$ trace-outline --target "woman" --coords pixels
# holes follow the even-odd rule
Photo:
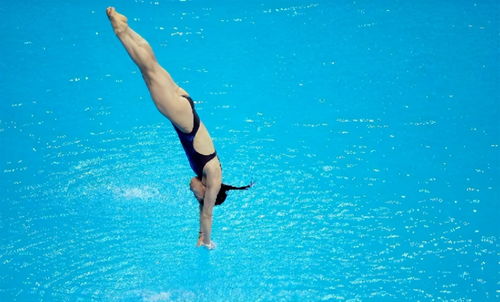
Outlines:
[[[204,246],[210,249],[216,248],[211,238],[212,216],[213,206],[222,204],[227,196],[225,191],[232,190],[241,190],[249,188],[251,184],[244,187],[234,187],[222,184],[222,169],[211,138],[207,130],[195,111],[194,104],[187,92],[177,85],[166,70],[159,65],[148,42],[130,28],[127,23],[127,18],[112,7],[108,7],[106,12],[116,35],[119,39],[132,59],[139,68],[153,100],[159,111],[172,122],[188,158],[191,167],[196,174],[191,180],[190,187],[200,205],[200,228],[197,246]]]

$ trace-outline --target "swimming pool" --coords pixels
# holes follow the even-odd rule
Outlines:
[[[499,166],[499,4],[495,1],[457,1],[439,4],[434,1],[274,1],[129,1],[104,3],[97,1],[67,3],[26,1],[3,3],[0,12],[3,43],[0,79],[2,98],[0,105],[0,183],[2,194],[0,209],[0,301],[486,301],[499,299],[498,199]],[[138,72],[111,31],[103,10],[112,4],[129,17],[129,24],[150,42],[159,60],[196,101],[199,113],[213,136],[224,170],[224,181],[240,186],[254,179],[257,184],[248,192],[232,192],[226,203],[214,211],[213,239],[219,246],[213,251],[195,248],[198,228],[197,204],[187,186],[192,174],[172,127],[155,109]]]

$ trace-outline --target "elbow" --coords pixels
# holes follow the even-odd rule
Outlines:
[[[204,210],[201,215],[203,219],[212,219],[213,215],[212,216],[212,211],[210,210],[211,211],[206,211]]]
[[[201,214],[202,218],[209,219],[211,219],[213,215],[213,206],[207,205],[205,204],[203,207],[202,213]]]

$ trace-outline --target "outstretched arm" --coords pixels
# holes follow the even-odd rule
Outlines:
[[[205,168],[203,179],[205,183],[205,190],[203,198],[203,206],[200,212],[201,245],[202,244],[210,249],[215,247],[212,243],[211,238],[212,224],[213,208],[214,208],[218,193],[221,188],[222,175],[218,162],[210,161]]]
[[[203,244],[203,240],[202,223],[201,219],[203,208],[203,206],[200,202],[199,206],[200,222],[198,237],[198,239],[197,246],[199,247]]]
[[[218,185],[208,185],[205,193],[204,200],[203,208],[200,214],[200,221],[202,236],[202,244],[210,248],[212,246],[211,237],[212,224],[213,210],[218,192],[220,188],[220,184]]]

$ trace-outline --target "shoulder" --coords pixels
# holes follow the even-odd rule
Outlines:
[[[206,185],[209,186],[213,185],[220,186],[220,185],[222,181],[222,171],[218,157],[215,157],[206,164],[203,170],[203,177],[205,180]]]

